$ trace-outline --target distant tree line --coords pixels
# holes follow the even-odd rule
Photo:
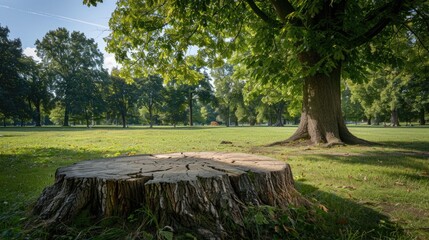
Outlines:
[[[299,121],[302,97],[299,91],[291,91],[289,86],[253,80],[241,66],[228,64],[208,72],[203,69],[196,69],[202,77],[197,81],[187,82],[172,80],[166,81],[160,76],[151,76],[139,78],[123,77],[120,69],[113,69],[110,74],[103,67],[103,56],[93,39],[89,39],[81,32],[70,32],[64,28],[48,32],[43,39],[36,41],[37,56],[42,60],[38,62],[23,55],[20,39],[8,39],[9,28],[0,26],[0,116],[3,125],[31,125],[40,126],[53,124],[67,126],[79,124],[89,127],[93,125],[148,125],[207,125],[214,121],[230,126],[265,124],[273,126],[282,126],[286,124],[297,124]],[[420,59],[426,59],[424,50],[411,50],[397,54],[393,64],[389,62],[382,63],[375,69],[366,69],[366,80],[361,84],[356,84],[343,77],[342,96],[342,107],[344,119],[355,123],[365,121],[369,124],[379,124],[386,121],[393,126],[399,125],[399,120],[409,123],[417,121],[425,125],[429,104],[428,64]],[[413,44],[403,39],[399,44]]]

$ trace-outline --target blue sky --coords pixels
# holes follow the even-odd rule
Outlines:
[[[22,47],[27,55],[34,55],[34,44],[37,39],[41,40],[48,31],[56,29],[60,27],[64,27],[71,31],[78,31],[82,32],[89,38],[94,38],[98,44],[99,48],[105,55],[105,67],[110,68],[115,65],[114,59],[112,55],[106,53],[104,49],[106,45],[103,39],[109,34],[108,23],[111,14],[115,8],[116,0],[104,0],[104,2],[96,7],[88,7],[82,4],[82,0],[0,0],[0,24],[2,27],[6,26],[10,29],[9,38],[20,38],[22,43]]]

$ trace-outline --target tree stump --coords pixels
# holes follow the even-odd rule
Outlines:
[[[237,153],[201,152],[180,153],[153,155],[144,155],[85,161],[57,169],[55,184],[44,189],[35,206],[33,212],[45,223],[49,225],[69,221],[82,211],[87,210],[96,217],[119,216],[127,216],[138,208],[145,207],[151,211],[159,220],[162,226],[170,226],[174,228],[188,228],[196,230],[204,235],[219,238],[225,238],[229,234],[224,225],[226,221],[232,220],[237,226],[243,226],[243,211],[249,206],[267,205],[286,208],[290,205],[300,206],[309,204],[295,189],[291,170],[288,164],[268,157]]]

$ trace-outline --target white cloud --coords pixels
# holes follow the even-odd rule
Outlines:
[[[36,48],[35,48],[28,47],[23,50],[24,55],[31,57],[37,62],[40,62],[41,60],[36,54]]]
[[[113,68],[119,68],[122,66],[116,62],[115,57],[113,54],[109,53],[104,53],[104,68],[107,68],[110,73]]]

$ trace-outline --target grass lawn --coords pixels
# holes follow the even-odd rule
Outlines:
[[[4,128],[0,130],[0,238],[20,238],[29,209],[44,188],[53,183],[55,170],[59,167],[84,160],[128,155],[194,151],[218,151],[251,153],[270,156],[291,164],[297,189],[310,200],[327,208],[327,213],[323,215],[323,221],[319,223],[318,231],[322,230],[318,236],[322,239],[364,239],[373,238],[394,239],[398,238],[411,239],[429,239],[429,128],[419,127],[384,128],[379,127],[350,126],[350,131],[359,137],[382,144],[371,146],[351,146],[327,148],[311,146],[265,147],[264,145],[284,139],[292,134],[296,128],[292,127],[277,128],[273,127],[217,127],[171,128],[167,127],[150,129],[146,128],[103,128],[99,127],[90,129],[74,127],[70,128]],[[219,144],[228,140],[233,144]]]

